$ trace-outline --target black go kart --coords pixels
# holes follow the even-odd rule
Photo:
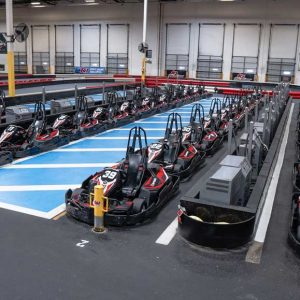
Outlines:
[[[104,194],[108,199],[109,206],[104,221],[106,225],[113,225],[117,226],[130,225],[141,223],[154,216],[162,207],[172,197],[179,187],[179,177],[168,175],[160,165],[148,163],[147,150],[142,143],[147,147],[146,133],[141,127],[135,127],[130,130],[127,148],[126,157],[118,164],[111,168],[106,168],[92,175],[83,181],[81,188],[73,190],[68,190],[65,195],[66,209],[68,215],[76,219],[89,224],[93,224],[94,220],[94,210],[90,198],[90,193],[94,193],[94,185],[102,185],[104,188]]]
[[[117,127],[128,124],[129,123],[134,121],[136,116],[137,116],[137,110],[134,101],[126,101],[119,103],[118,96],[117,92],[112,92],[107,95],[110,107],[110,115],[112,116],[113,120],[113,121]]]
[[[221,118],[221,110],[219,107],[219,100],[215,99],[211,104],[210,110],[208,116],[204,116],[204,134],[200,147],[201,150],[206,153],[206,156],[210,156],[212,155],[219,149],[223,142],[225,133],[224,130],[220,130],[220,127],[222,123]]]
[[[202,105],[198,103],[193,105],[191,112],[189,125],[188,125],[183,128],[182,135],[182,139],[183,143],[189,143],[193,144],[196,148],[196,149],[200,149],[200,144],[201,146],[202,139],[205,133],[204,130],[204,109]]]
[[[45,110],[45,106],[41,101],[35,104],[34,120],[27,130],[20,126],[16,125],[9,125],[3,132],[0,138],[0,143],[1,151],[7,151],[12,153],[13,157],[17,158],[21,158],[27,156],[37,154],[37,153],[50,150],[66,144],[69,142],[69,139],[60,135],[59,129],[51,128],[47,128]]]
[[[186,180],[193,174],[195,170],[203,164],[205,159],[205,155],[203,152],[199,152],[197,148],[193,144],[189,143],[184,143],[182,139],[182,135],[183,129],[182,125],[181,116],[177,113],[171,113],[168,117],[164,139],[152,144],[148,148],[148,162],[162,165],[169,174],[179,176],[181,180]]]
[[[294,165],[293,178],[293,192],[291,210],[291,218],[288,236],[288,240],[292,247],[300,254],[300,162],[296,162]]]
[[[102,107],[97,107],[93,113],[90,117],[88,113],[88,109],[87,98],[84,96],[78,96],[76,103],[76,112],[73,117],[69,115],[63,114],[58,117],[53,124],[52,128],[60,130],[62,135],[69,137],[70,140],[75,140],[102,132],[106,130],[110,123],[109,116],[109,112],[106,108]]]

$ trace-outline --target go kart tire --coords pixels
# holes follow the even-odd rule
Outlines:
[[[145,199],[139,198],[137,198],[133,200],[133,204],[132,211],[133,214],[137,214],[143,212],[146,208],[146,203]]]
[[[298,225],[296,232],[296,238],[299,243],[300,241],[300,225]]]
[[[177,164],[174,165],[173,171],[176,173],[178,173],[182,171],[183,170],[183,166],[177,163]]]

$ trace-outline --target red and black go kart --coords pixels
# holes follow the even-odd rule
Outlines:
[[[200,149],[200,146],[202,142],[202,139],[205,133],[204,130],[204,109],[202,105],[198,103],[193,105],[190,118],[190,122],[189,125],[185,126],[183,129],[183,135],[182,139],[183,143],[189,143],[193,144],[196,148],[196,149]]]
[[[208,156],[213,155],[219,148],[221,146],[224,139],[224,130],[220,130],[220,127],[222,123],[221,118],[221,111],[219,108],[219,100],[215,99],[211,104],[210,110],[208,116],[204,116],[204,135],[201,142],[200,149],[205,152],[207,157]]]
[[[58,147],[66,144],[70,141],[68,138],[61,136],[59,129],[55,128],[48,128],[46,124],[45,106],[42,102],[38,102],[35,106],[34,119],[32,123],[27,130],[20,126],[14,125],[10,125],[5,129],[0,138],[0,147],[1,151],[7,151],[12,153],[13,157],[18,158],[36,154],[40,152],[47,151]]]
[[[168,175],[160,165],[148,163],[147,150],[143,145],[147,146],[146,132],[141,128],[137,127],[130,129],[126,155],[125,159],[111,168],[106,168],[88,177],[82,184],[81,188],[67,191],[65,196],[66,208],[67,214],[78,220],[92,225],[94,221],[94,210],[90,198],[90,193],[94,193],[94,185],[102,185],[104,188],[104,194],[109,200],[109,206],[104,220],[106,225],[113,225],[118,226],[139,224],[150,218],[159,211],[166,202],[172,197],[179,187],[179,177]]]
[[[178,113],[171,113],[168,117],[164,139],[152,144],[148,148],[148,163],[156,163],[162,165],[169,174],[179,176],[181,180],[185,180],[189,178],[197,168],[201,166],[204,162],[205,158],[205,154],[203,152],[199,152],[193,144],[189,143],[184,143],[182,139],[182,130],[183,132],[181,117]]]
[[[55,121],[52,128],[59,129],[64,136],[68,136],[72,140],[76,140],[80,138],[96,134],[105,131],[112,122],[109,118],[109,112],[106,108],[102,107],[97,107],[93,112],[92,116],[89,116],[88,112],[88,108],[87,99],[85,96],[78,96],[76,103],[77,111],[73,117],[65,114],[60,115]]]

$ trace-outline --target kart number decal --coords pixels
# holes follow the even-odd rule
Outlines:
[[[113,171],[107,170],[102,176],[103,179],[107,179],[114,180],[117,174],[117,172]]]
[[[191,127],[187,126],[189,127],[184,127],[183,130],[183,132],[187,132],[187,133],[191,132]]]
[[[159,150],[162,148],[162,145],[158,143],[155,143],[151,145],[150,149]]]

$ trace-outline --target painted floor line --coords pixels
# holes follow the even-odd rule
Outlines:
[[[143,122],[141,121],[137,123],[142,124],[166,124],[166,122],[164,121],[149,121]],[[190,122],[186,121],[182,121],[183,124],[187,124]]]
[[[177,216],[171,223],[164,231],[159,237],[156,241],[155,243],[167,246],[169,244],[176,234],[178,225],[178,221]]]
[[[89,138],[89,140],[128,140],[128,136],[124,137],[99,137]],[[161,136],[147,136],[147,139],[157,139],[161,138]]]
[[[63,149],[56,149],[52,151],[55,152],[108,152],[106,151],[113,152],[126,151],[127,148],[65,148]]]
[[[9,192],[28,191],[55,191],[66,190],[70,188],[73,189],[77,188],[81,186],[81,184],[65,184],[61,185],[19,185],[13,186],[15,185],[4,186],[0,186],[0,192]]]
[[[79,163],[77,164],[32,164],[12,165],[8,165],[3,167],[3,169],[40,169],[40,168],[44,169],[63,168],[86,168],[105,167],[109,167],[117,163]]]
[[[16,211],[16,212],[28,214],[34,216],[43,218],[47,219],[51,219],[50,218],[48,214],[48,213],[37,210],[32,209],[24,207],[14,205],[1,202],[0,203],[0,208],[7,209],[12,211]]]
[[[165,126],[164,128],[142,128],[147,131],[147,130],[150,131],[161,131],[165,130]],[[127,128],[119,128],[115,130],[126,131],[130,131],[128,130],[133,129],[129,127]],[[90,138],[86,138],[89,139],[93,139],[93,137],[88,137]]]
[[[266,197],[258,223],[255,234],[254,238],[253,245],[248,249],[246,257],[246,261],[252,263],[260,263],[263,247],[267,232],[271,216],[277,188],[278,183],[284,159],[288,138],[289,134],[292,115],[294,107],[294,103],[292,103],[281,144],[280,148],[274,171],[272,175],[269,187],[267,191]]]

